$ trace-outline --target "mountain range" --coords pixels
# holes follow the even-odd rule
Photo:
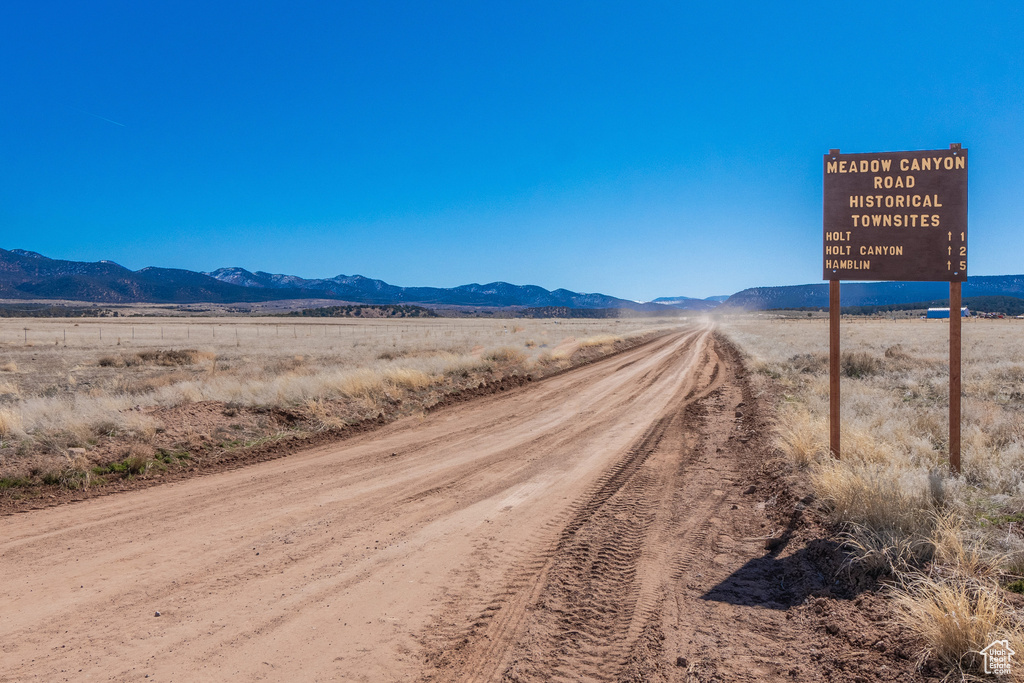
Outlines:
[[[904,304],[949,299],[949,285],[945,282],[843,282],[840,288],[841,306],[866,306]],[[828,283],[787,286],[761,287],[742,290],[728,298],[721,306],[727,309],[763,310],[789,308],[827,308],[829,303]],[[1024,298],[1024,275],[1007,275],[1003,276],[972,276],[962,286],[962,297],[993,296],[1008,296]]]
[[[133,271],[111,261],[83,262],[52,259],[31,251],[0,249],[0,298],[25,300],[56,299],[103,303],[231,303],[299,299],[330,299],[359,304],[419,304],[449,306],[598,308],[605,309],[627,308],[639,311],[664,311],[671,308],[704,310],[716,306],[713,302],[682,297],[677,304],[642,303],[597,293],[581,293],[563,289],[550,291],[538,286],[504,283],[470,284],[452,288],[402,287],[358,275],[313,279],[234,268],[223,268],[207,273],[176,269],[149,267]]]
[[[369,304],[392,304],[411,303],[431,305],[555,307],[578,308],[626,308],[641,311],[663,311],[667,305],[660,303],[642,303],[600,294],[579,293],[564,289],[548,290],[534,285],[514,285],[503,282],[484,284],[469,284],[451,288],[419,287],[402,287],[358,275],[350,276],[342,275],[325,279],[305,279],[296,276],[254,272],[235,267],[219,269],[205,274],[221,282],[247,287],[281,291],[281,298],[298,298],[292,292],[313,290],[324,292],[328,297]],[[704,310],[717,305],[700,299],[683,298],[674,308]]]
[[[111,261],[83,262],[52,259],[31,251],[0,249],[0,299],[29,300],[67,300],[98,303],[244,303],[302,299],[331,299],[353,304],[417,304],[431,306],[501,307],[591,309],[631,309],[636,311],[697,310],[761,310],[787,308],[828,308],[828,285],[824,283],[800,285],[749,288],[728,296],[700,299],[684,296],[662,297],[643,303],[598,293],[580,293],[564,289],[548,290],[538,286],[505,283],[469,284],[451,288],[398,286],[358,275],[316,279],[229,267],[203,273],[180,269],[149,267],[134,271]],[[940,300],[948,297],[948,284],[943,282],[845,282],[841,288],[842,306],[890,305]],[[970,277],[963,285],[963,297],[1006,296],[1024,298],[1024,275]]]

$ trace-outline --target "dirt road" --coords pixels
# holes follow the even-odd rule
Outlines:
[[[766,610],[744,617],[728,594],[728,578],[764,552],[764,518],[740,487],[746,460],[735,457],[747,441],[739,363],[708,327],[695,326],[602,361],[519,389],[399,422],[374,433],[244,469],[0,519],[0,680],[304,680],[538,680],[700,679],[701,648],[729,638],[729,620],[762,619]],[[763,680],[787,673],[766,663],[779,654],[771,636],[761,636],[727,680]]]

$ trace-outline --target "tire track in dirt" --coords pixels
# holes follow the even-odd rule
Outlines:
[[[490,603],[472,629],[440,647],[457,650],[461,662],[440,673],[441,680],[477,681],[506,680],[613,680],[628,663],[628,654],[648,622],[658,613],[665,566],[673,562],[673,549],[665,538],[670,520],[665,513],[674,494],[678,456],[695,441],[692,405],[719,389],[724,380],[724,364],[712,344],[705,344],[699,351],[699,362],[690,372],[691,380],[679,387],[667,409],[583,499],[549,549],[526,562],[513,576],[504,592]],[[699,509],[708,517],[708,505]],[[645,383],[653,372],[640,379]]]
[[[891,633],[881,632],[851,605],[838,605],[826,598],[839,582],[820,566],[840,566],[821,539],[785,550],[786,537],[799,522],[803,503],[798,503],[781,530],[775,496],[791,496],[771,472],[779,463],[770,463],[770,424],[745,377],[737,349],[717,337],[699,346],[688,362],[689,376],[647,428],[563,516],[554,518],[511,556],[503,588],[493,592],[467,627],[443,629],[424,638],[431,668],[423,673],[422,681],[674,681],[692,683],[813,680],[858,681],[921,680],[901,649],[886,657],[864,650],[871,643],[885,653]],[[837,622],[837,614],[851,615],[864,633]],[[652,368],[637,379],[642,385],[664,368]],[[885,661],[877,672],[870,664]]]

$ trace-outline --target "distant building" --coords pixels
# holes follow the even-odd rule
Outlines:
[[[929,308],[927,311],[926,318],[931,319],[946,319],[950,318],[950,308],[946,307],[947,308]],[[961,307],[961,317],[970,317],[970,310],[966,307]]]

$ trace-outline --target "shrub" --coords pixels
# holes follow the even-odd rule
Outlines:
[[[796,372],[816,374],[828,372],[828,356],[824,354],[818,354],[805,353],[792,356],[787,362]]]
[[[164,350],[153,350],[137,352],[136,357],[143,363],[164,366],[182,366],[195,364],[203,354],[194,349],[184,349],[180,350],[172,349]]]
[[[91,473],[88,460],[83,454],[74,457],[66,456],[64,464],[56,470],[51,470],[42,474],[41,479],[45,485],[58,486],[72,490],[87,489],[91,481]]]
[[[144,350],[133,354],[118,356],[103,356],[96,363],[101,367],[136,367],[146,365],[169,366],[181,366],[192,365],[203,359],[211,360],[211,354],[200,352],[194,349],[159,349],[157,350]]]
[[[147,458],[140,454],[132,454],[124,460],[125,470],[129,475],[137,475],[144,474],[148,469],[149,462]]]
[[[846,352],[841,355],[841,370],[843,375],[852,378],[861,378],[876,374],[882,370],[882,362],[878,359],[866,352],[858,351],[853,352]]]
[[[483,356],[483,359],[499,363],[516,364],[526,361],[526,354],[516,348],[506,346],[490,351]]]
[[[912,357],[906,353],[905,353],[901,344],[897,344],[887,347],[884,353],[885,358],[893,360],[908,360]]]

